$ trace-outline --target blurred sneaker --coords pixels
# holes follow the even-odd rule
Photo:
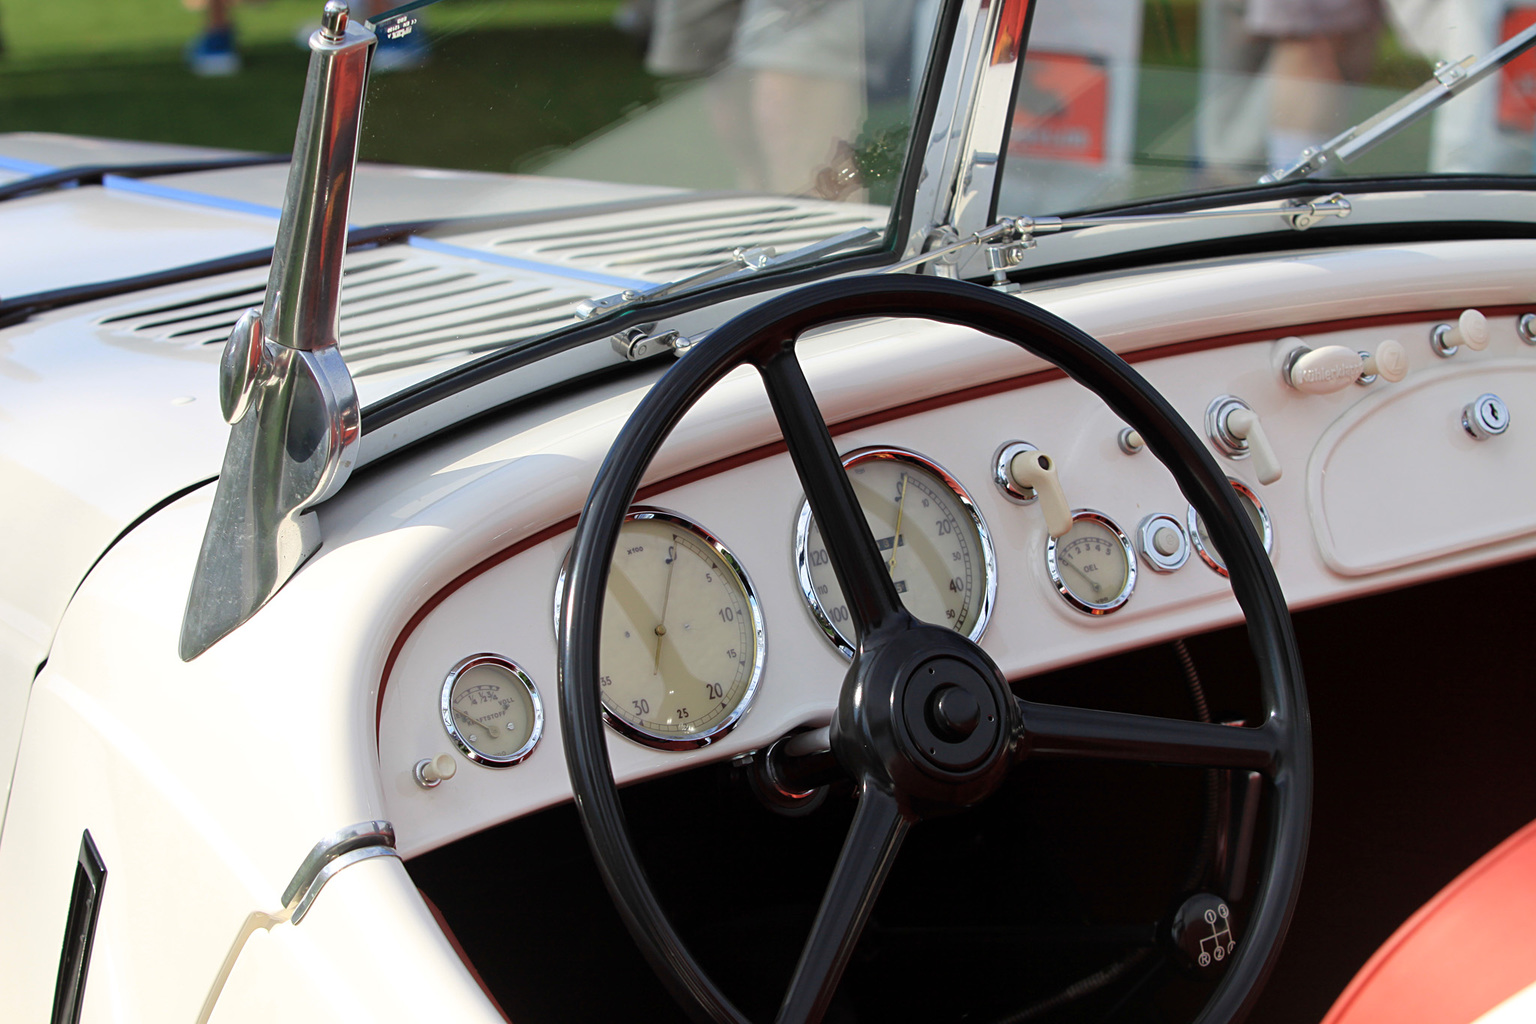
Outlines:
[[[203,77],[217,77],[234,75],[241,70],[241,59],[234,46],[234,36],[230,28],[208,31],[188,44],[184,52],[185,59],[193,74]]]

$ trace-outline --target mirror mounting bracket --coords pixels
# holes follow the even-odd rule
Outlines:
[[[236,324],[220,363],[220,399],[231,431],[187,603],[178,649],[183,661],[192,660],[263,607],[321,544],[316,506],[339,491],[355,464],[361,432],[359,402],[350,374],[338,348],[340,292],[360,125],[374,32],[350,20],[343,0],[328,0],[320,29],[310,37],[311,55],[286,192],[262,309],[247,311]]]

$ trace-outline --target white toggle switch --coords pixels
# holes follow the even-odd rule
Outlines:
[[[1315,349],[1300,347],[1288,358],[1285,373],[1286,382],[1293,388],[1304,393],[1323,394],[1339,391],[1354,383],[1362,374],[1363,366],[1361,356],[1356,350],[1341,345],[1331,345]]]
[[[1241,459],[1252,456],[1256,474],[1261,484],[1270,484],[1280,479],[1283,470],[1256,413],[1241,399],[1230,395],[1221,395],[1212,401],[1206,410],[1206,427],[1208,436],[1222,453],[1233,459]]]
[[[1462,344],[1475,351],[1481,351],[1487,347],[1490,335],[1486,317],[1476,309],[1467,309],[1460,315],[1456,325],[1440,324],[1432,329],[1431,339],[1433,348],[1439,356],[1448,357],[1455,355]]]
[[[1273,449],[1270,445],[1259,418],[1251,409],[1242,408],[1232,411],[1227,418],[1228,429],[1236,437],[1247,442],[1253,461],[1258,481],[1265,485],[1271,484],[1281,478],[1282,469]]]
[[[1403,346],[1395,340],[1387,339],[1378,344],[1374,353],[1362,354],[1363,362],[1362,377],[1378,377],[1383,380],[1394,383],[1399,382],[1406,377],[1408,369],[1407,353]]]
[[[1072,515],[1057,476],[1054,460],[1048,454],[1038,451],[1023,451],[1012,457],[1008,464],[1008,475],[1017,487],[1031,490],[1038,496],[1049,534],[1053,537],[1061,537],[1072,529]]]
[[[449,754],[443,753],[430,760],[423,759],[414,766],[413,775],[417,784],[425,788],[434,788],[442,782],[452,778],[456,773],[456,760]]]

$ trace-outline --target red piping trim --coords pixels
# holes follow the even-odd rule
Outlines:
[[[1300,334],[1311,334],[1433,320],[1455,321],[1461,309],[1407,312],[1339,319],[1221,335],[1137,350],[1123,355],[1129,364]],[[897,419],[1067,377],[1062,370],[1051,368],[953,391],[829,425],[834,436]],[[390,650],[382,672],[376,711],[376,740],[381,721],[384,692],[403,645],[425,617],[455,591],[493,567],[534,546],[575,527],[577,516],[571,516],[486,558],[454,579],[428,599],[406,623]],[[643,501],[658,493],[704,479],[788,451],[783,441],[775,441],[717,460],[640,488],[635,499]],[[1509,305],[1484,308],[1485,315],[1497,317],[1532,311],[1531,306]]]

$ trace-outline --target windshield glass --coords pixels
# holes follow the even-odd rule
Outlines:
[[[1039,215],[1218,188],[1249,185],[1367,118],[1430,79],[1438,62],[1481,56],[1536,21],[1536,8],[1469,0],[1045,0],[1035,6],[999,205],[1002,213]],[[1531,174],[1536,116],[1536,56],[1529,52],[1348,164],[1334,163],[1317,177],[1475,173]]]
[[[618,188],[571,188],[558,205],[691,192],[801,200],[839,230],[856,223],[883,231],[904,158],[936,4],[909,0],[639,0],[545,3],[522,0],[443,0],[393,7],[369,18],[380,38],[370,88],[361,157],[366,160],[608,184]],[[721,233],[714,254],[728,254],[734,246],[772,244],[778,253],[837,232],[810,230],[770,241],[747,225],[737,234]],[[544,206],[553,191],[532,190],[529,203]],[[496,211],[476,207],[461,212],[482,216]]]

